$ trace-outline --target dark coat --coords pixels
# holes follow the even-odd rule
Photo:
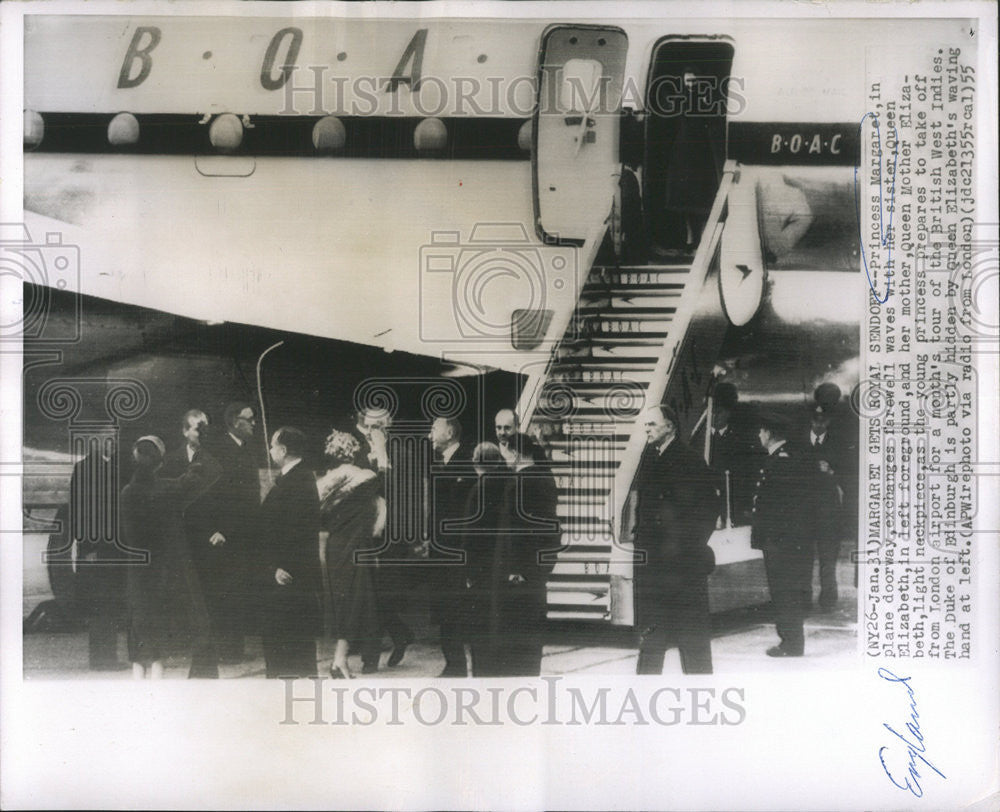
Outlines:
[[[209,539],[214,529],[215,504],[210,491],[203,491],[184,508],[184,527],[192,554],[196,555],[209,546]],[[218,462],[211,453],[203,447],[198,449],[191,460],[188,459],[186,445],[182,445],[166,454],[159,474],[162,479],[173,479],[183,476],[191,463],[207,463],[215,469],[219,469]]]
[[[546,579],[553,566],[552,558],[562,539],[557,514],[557,489],[549,467],[535,465],[517,473],[501,467],[477,480],[468,493],[465,512],[476,518],[466,529],[463,547],[467,554],[468,609],[467,616],[472,645],[475,676],[535,676],[540,672],[546,611]]]
[[[206,644],[209,637],[208,618],[198,577],[193,566],[183,525],[183,515],[186,508],[204,494],[219,475],[220,469],[215,461],[208,456],[203,462],[188,466],[178,478],[163,478],[153,473],[138,471],[121,495],[122,538],[128,547],[148,554],[148,562],[126,567],[127,586],[126,593],[129,659],[134,662],[148,662],[162,658],[166,652],[167,635],[177,626],[173,613],[181,609],[186,610],[196,646]],[[179,601],[173,591],[179,588],[184,591],[184,600]]]
[[[726,472],[729,473],[729,487],[731,518],[734,526],[749,524],[755,478],[759,465],[763,458],[764,453],[755,437],[734,421],[723,434],[715,433],[712,438],[711,467],[719,474],[719,489],[724,501],[726,490]],[[720,500],[720,511],[724,517],[725,502]]]
[[[463,530],[455,525],[468,517],[466,505],[470,488],[477,477],[471,463],[471,448],[461,443],[446,463],[442,460],[433,462],[430,473],[428,498],[431,511],[430,522],[432,545],[430,558],[454,558],[453,550],[462,550]]]
[[[674,439],[661,455],[656,448],[647,448],[642,456],[637,477],[637,494],[635,538],[637,548],[647,554],[646,570],[670,579],[691,574],[708,575],[714,567],[714,560],[707,545],[719,514],[716,476],[697,453],[679,439]]]
[[[245,546],[253,536],[260,504],[260,482],[258,468],[251,450],[246,441],[241,447],[228,433],[211,449],[222,468],[222,474],[209,495],[213,503],[212,532],[221,532],[226,538],[228,545],[233,542]]]
[[[318,591],[320,566],[318,550],[318,534],[320,527],[318,491],[314,474],[299,461],[287,474],[280,476],[263,501],[260,512],[259,533],[262,573],[269,585],[275,585],[274,575],[277,569],[283,569],[293,577],[293,582],[283,589],[314,594]]]
[[[124,592],[124,567],[115,563],[126,555],[115,547],[121,542],[117,535],[120,530],[120,482],[124,474],[118,453],[106,461],[95,449],[74,465],[70,483],[68,514],[67,539],[76,545],[77,560],[90,559],[102,562],[96,566],[78,565],[76,581],[73,585],[79,608],[84,615],[114,617],[120,614]],[[68,590],[68,579],[58,579],[52,584],[55,595]],[[68,554],[64,564],[49,568],[62,574],[72,572]]]
[[[270,678],[285,676],[313,677],[316,672],[316,651],[315,638],[320,626],[319,595],[322,580],[319,553],[320,510],[316,479],[311,471],[301,461],[278,480],[265,498],[260,511],[261,576],[264,580],[262,631],[266,676]],[[279,586],[275,577],[279,568],[291,574],[292,582]]]
[[[756,549],[776,548],[790,552],[808,548],[811,553],[815,530],[816,504],[814,461],[800,449],[786,442],[762,462],[755,488],[753,510],[752,547]]]

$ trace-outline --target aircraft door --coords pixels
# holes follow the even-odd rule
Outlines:
[[[726,155],[727,123],[731,69],[734,53],[733,43],[724,37],[674,37],[661,38],[653,47],[646,87],[645,151],[643,169],[643,197],[650,238],[655,247],[664,251],[693,255],[720,183]]]
[[[534,144],[533,162],[536,224],[541,237],[548,240],[583,241],[589,231],[604,221],[610,212],[620,172],[619,147],[620,111],[628,39],[622,29],[580,25],[558,25],[549,28],[543,35],[539,58],[539,96],[533,122]]]

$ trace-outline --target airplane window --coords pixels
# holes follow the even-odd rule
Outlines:
[[[600,101],[600,81],[603,71],[601,63],[597,60],[573,58],[568,60],[562,68],[562,80],[560,98],[561,112],[589,112],[596,109]]]

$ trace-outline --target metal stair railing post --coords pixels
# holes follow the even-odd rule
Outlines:
[[[708,271],[718,247],[724,225],[722,220],[730,190],[739,171],[737,162],[728,159],[724,167],[722,180],[703,232],[705,236],[700,242],[686,280],[682,297],[663,345],[646,394],[645,405],[650,406],[659,404],[665,392],[689,324],[695,312]],[[644,436],[637,419],[616,474],[609,498],[614,500],[605,513],[613,519],[613,542],[610,562],[612,605],[612,623],[619,625],[632,625],[631,589],[623,590],[622,581],[630,581],[632,576],[633,552],[631,542],[623,540],[628,500],[645,443]],[[616,607],[614,603],[623,601],[630,605]]]

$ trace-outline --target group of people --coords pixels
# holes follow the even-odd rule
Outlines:
[[[676,645],[684,673],[712,672],[708,579],[716,563],[708,541],[717,528],[750,524],[752,548],[762,550],[779,642],[765,651],[771,657],[801,657],[805,651],[804,619],[812,611],[812,582],[814,558],[819,560],[820,579],[819,612],[835,611],[838,599],[836,571],[840,545],[856,518],[851,509],[851,493],[856,490],[856,434],[841,426],[832,429],[832,417],[841,392],[834,384],[823,384],[815,391],[807,431],[798,430],[785,416],[764,412],[736,420],[738,393],[730,384],[719,384],[714,393],[715,412],[708,445],[710,464],[679,437],[680,421],[667,405],[646,409],[641,419],[647,442],[632,495],[633,539],[640,558],[635,568],[637,625],[640,631],[639,674],[661,673],[666,648]]]
[[[382,668],[383,638],[390,637],[387,667],[401,663],[415,635],[403,618],[415,592],[426,593],[445,665],[442,677],[540,674],[547,580],[561,541],[553,468],[540,445],[521,431],[512,409],[496,414],[494,442],[467,443],[457,418],[434,419],[420,460],[412,458],[413,445],[395,441],[390,415],[373,411],[358,413],[355,432],[333,430],[326,439],[318,472],[305,461],[315,457],[308,437],[295,427],[281,427],[269,437],[270,467],[262,469],[251,447],[258,417],[250,404],[237,402],[225,408],[224,431],[207,440],[208,416],[197,408],[182,415],[182,443],[170,452],[156,435],[142,436],[132,447],[133,475],[117,499],[121,547],[146,557],[143,565],[123,567],[129,657],[136,678],[162,676],[164,658],[180,649],[189,652],[191,677],[217,677],[221,664],[246,660],[246,636],[261,635],[267,677],[317,675],[317,636],[325,633],[335,644],[331,676],[351,679],[348,653],[360,654],[363,674]],[[636,474],[630,525],[636,549],[635,585],[640,674],[661,673],[666,648],[677,645],[685,673],[712,672],[708,579],[716,563],[708,540],[718,527],[751,524],[753,546],[762,550],[780,643],[766,651],[772,657],[795,657],[804,654],[804,619],[811,609],[814,554],[820,561],[820,610],[831,611],[837,604],[836,570],[846,499],[854,487],[843,437],[831,437],[831,412],[841,393],[818,389],[807,436],[797,443],[786,419],[765,413],[739,423],[735,388],[718,384],[707,457],[681,440],[678,416],[666,406],[651,407],[640,418],[648,443]],[[84,476],[101,478],[110,456],[78,462],[71,488],[80,509],[86,506]],[[92,638],[107,626],[107,611],[91,618]],[[402,480],[420,470],[422,494]]]
[[[365,674],[379,669],[384,634],[392,639],[386,666],[399,665],[415,636],[402,617],[408,601],[423,583],[446,663],[442,676],[532,675],[540,673],[546,582],[560,538],[554,478],[541,447],[520,431],[511,409],[497,413],[496,442],[464,443],[459,420],[440,417],[431,425],[422,504],[424,533],[415,543],[395,544],[392,523],[407,495],[395,487],[394,468],[406,468],[413,460],[398,460],[388,413],[359,413],[355,433],[333,430],[323,445],[324,465],[316,472],[305,461],[314,456],[307,435],[292,426],[281,427],[269,437],[270,469],[263,475],[250,445],[255,435],[256,413],[248,403],[231,403],[224,412],[225,432],[209,439],[207,414],[191,409],[181,419],[182,444],[169,452],[157,435],[139,437],[131,449],[132,475],[118,499],[119,548],[144,557],[123,570],[128,654],[135,678],[162,677],[165,657],[185,650],[190,654],[190,677],[218,677],[219,665],[246,660],[245,637],[260,634],[268,677],[317,675],[317,636],[325,633],[335,642],[331,676],[352,678],[347,654],[360,653]],[[72,492],[85,491],[91,466],[84,460],[76,467]],[[90,625],[99,629],[109,612],[95,612]],[[77,513],[85,509],[85,500],[77,499]]]
[[[327,471],[318,478],[320,528],[329,600],[326,625],[336,642],[331,674],[335,677],[351,677],[347,655],[353,644],[360,646],[364,673],[377,671],[384,632],[393,644],[386,665],[398,665],[414,635],[401,616],[403,604],[415,583],[426,583],[431,621],[438,627],[445,677],[523,675],[540,674],[545,613],[545,577],[552,567],[560,539],[555,482],[541,447],[517,429],[515,414],[506,408],[496,415],[497,442],[465,443],[458,419],[442,417],[433,420],[429,435],[432,457],[425,471],[423,499],[427,533],[409,542],[398,543],[391,517],[401,515],[391,503],[397,496],[393,467],[399,463],[388,438],[388,416],[360,414],[358,427],[362,440],[351,434],[334,430],[326,440]]]

